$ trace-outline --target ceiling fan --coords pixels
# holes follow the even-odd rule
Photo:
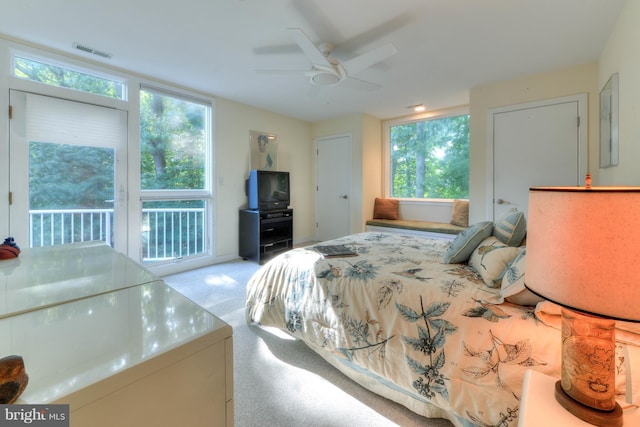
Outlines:
[[[334,47],[331,43],[321,43],[317,45],[299,28],[289,28],[288,30],[297,44],[312,63],[311,69],[299,70],[256,70],[261,73],[299,73],[309,78],[310,83],[317,86],[335,86],[347,80],[351,82],[354,87],[365,90],[377,90],[381,85],[352,77],[356,74],[396,54],[397,50],[393,44],[389,43],[343,62],[331,57]]]

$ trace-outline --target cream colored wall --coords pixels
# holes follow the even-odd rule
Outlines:
[[[619,72],[619,166],[600,170],[600,179],[597,185],[640,185],[640,173],[638,173],[638,163],[640,159],[640,128],[638,124],[640,120],[640,47],[640,2],[636,0],[627,0],[624,6],[617,23],[600,58],[598,73],[598,87],[602,88],[612,74]]]
[[[487,118],[488,110],[493,108],[583,93],[588,93],[588,115],[589,119],[588,132],[590,169],[596,185],[598,181],[598,145],[598,110],[599,94],[597,82],[598,67],[596,62],[582,65],[480,87],[472,88],[470,92],[470,206],[470,223],[486,220],[488,183],[487,172],[488,165],[487,152]]]
[[[382,195],[383,172],[382,121],[372,116],[364,116],[363,121],[363,159],[362,216],[360,219],[360,231],[364,230],[366,221],[373,217],[373,209],[375,198]]]
[[[216,259],[223,260],[238,257],[238,210],[247,207],[247,200],[244,190],[244,184],[250,169],[250,153],[249,130],[257,130],[278,135],[278,153],[277,166],[278,170],[289,171],[292,195],[291,206],[294,210],[294,243],[310,241],[315,234],[314,221],[314,210],[313,173],[309,173],[313,167],[311,128],[310,123],[224,99],[217,98],[215,105],[215,195],[216,199],[214,218]]]
[[[353,114],[329,120],[313,123],[311,127],[311,134],[313,139],[330,136],[347,134],[351,135],[352,141],[351,221],[351,232],[358,232],[363,231],[365,221],[370,218],[372,211],[374,198],[380,194],[381,178],[381,123],[379,119],[365,114]],[[315,168],[313,175],[315,178]]]

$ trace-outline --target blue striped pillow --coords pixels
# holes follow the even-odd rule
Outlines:
[[[444,259],[444,263],[450,264],[467,262],[472,253],[483,240],[491,235],[493,223],[489,221],[475,223],[461,231],[450,245],[445,254]]]
[[[526,234],[526,220],[524,214],[513,208],[512,209],[505,211],[494,224],[493,230],[492,234],[502,242],[510,246],[520,246]]]

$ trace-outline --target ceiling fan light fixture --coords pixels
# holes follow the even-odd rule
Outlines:
[[[311,70],[302,73],[308,78],[310,84],[322,87],[329,87],[336,86],[348,79],[352,86],[364,90],[376,90],[381,86],[352,76],[393,55],[397,52],[396,47],[389,43],[354,57],[343,63],[331,57],[334,46],[329,43],[322,43],[316,44],[299,28],[288,28],[290,33],[296,43],[312,64]],[[275,70],[275,72],[286,73],[286,70]]]
[[[341,80],[340,76],[332,73],[327,73],[321,72],[314,74],[311,78],[311,82],[317,85],[322,86],[332,86],[338,84]]]

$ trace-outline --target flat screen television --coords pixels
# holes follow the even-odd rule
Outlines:
[[[290,201],[290,189],[289,172],[262,170],[251,170],[248,178],[246,182],[246,193],[248,197],[248,208],[254,210],[266,211],[271,210],[285,209],[289,207]]]

